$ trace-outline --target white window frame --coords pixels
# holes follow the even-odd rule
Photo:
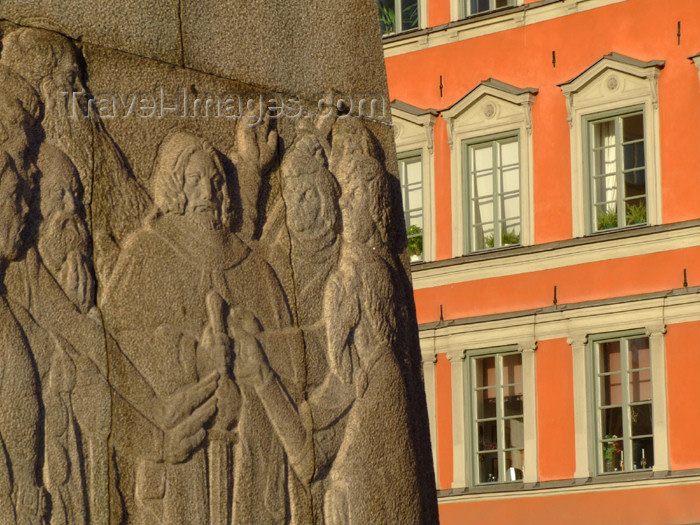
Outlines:
[[[590,204],[590,175],[587,170],[588,143],[588,123],[594,115],[606,113],[624,112],[631,108],[639,107],[643,110],[646,160],[647,225],[656,225],[662,222],[661,202],[658,79],[664,61],[644,62],[611,52],[575,78],[559,85],[565,97],[570,129],[571,175],[572,195],[572,226],[573,238],[593,233],[589,210]],[[616,228],[608,231],[620,230]]]
[[[497,172],[503,167],[494,162],[492,167],[494,188],[492,196],[493,204],[493,224],[494,228],[493,239],[493,246],[478,249],[473,247],[473,238],[474,224],[472,220],[474,201],[474,196],[471,191],[473,187],[472,180],[472,170],[471,161],[467,160],[464,164],[464,177],[463,186],[465,191],[464,200],[465,211],[464,215],[466,222],[464,246],[470,252],[482,252],[503,247],[501,243],[503,233],[498,225],[500,218],[497,213],[500,209],[498,203],[500,196]],[[462,141],[462,156],[463,160],[469,156],[471,148],[483,144],[489,143],[493,144],[515,139],[520,150],[520,137],[518,133],[505,133],[497,135],[491,135],[471,141]],[[522,198],[519,194],[518,227],[522,224]],[[518,165],[520,171],[522,168],[522,162],[519,154]],[[520,240],[512,245],[517,247],[521,244]],[[519,183],[518,190],[520,195],[521,189]]]
[[[592,458],[593,470],[597,475],[608,476],[616,472],[604,472],[604,459],[602,455],[602,417],[600,385],[598,378],[603,373],[599,368],[599,344],[615,341],[620,341],[620,368],[619,372],[621,380],[621,407],[623,423],[623,433],[618,439],[624,443],[621,457],[624,469],[616,473],[634,472],[634,468],[629,468],[631,458],[631,434],[628,410],[633,404],[628,398],[628,387],[627,374],[630,369],[628,362],[628,340],[645,337],[649,339],[650,362],[650,374],[652,378],[655,373],[651,359],[651,339],[643,330],[628,332],[603,334],[589,337],[591,363],[589,384],[592,398],[591,411],[594,422],[591,426]],[[652,410],[652,418],[655,407],[655,402],[652,390],[650,403]],[[652,425],[652,441],[653,439],[653,423]],[[651,465],[647,470],[653,470]]]
[[[450,0],[450,6],[451,20],[454,21],[460,20],[472,15],[467,8],[469,0]],[[482,14],[491,13],[495,11],[499,12],[508,8],[520,6],[524,4],[524,0],[512,0],[513,5],[506,8],[501,8],[482,12],[476,14]],[[491,0],[493,4],[495,0]]]
[[[398,157],[411,152],[420,152],[422,164],[423,194],[423,262],[435,261],[435,225],[434,220],[435,214],[433,197],[435,191],[433,170],[434,162],[433,139],[433,129],[435,122],[436,112],[413,107],[401,102],[393,102],[391,109],[397,155]]]
[[[597,465],[598,458],[597,447],[597,413],[592,411],[596,393],[591,379],[593,372],[593,347],[591,343],[599,340],[612,332],[616,334],[623,332],[649,336],[652,377],[652,394],[653,404],[652,421],[654,441],[654,459],[653,472],[665,472],[670,470],[667,407],[666,374],[664,336],[666,330],[666,324],[654,323],[640,329],[633,312],[629,312],[603,320],[589,331],[579,330],[567,339],[573,353],[575,445],[575,470],[574,477],[578,479],[587,479],[600,474]],[[619,324],[623,317],[629,324]]]
[[[520,162],[521,234],[520,245],[525,246],[534,244],[534,231],[533,180],[532,107],[537,90],[533,88],[518,88],[493,79],[481,83],[459,101],[441,113],[447,124],[448,140],[451,149],[452,241],[452,254],[455,258],[470,252],[466,243],[467,211],[467,203],[462,202],[466,193],[464,185],[465,162],[463,158],[463,143],[492,135],[510,133],[520,135]]]
[[[536,370],[535,355],[537,346],[535,341],[528,338],[524,331],[516,331],[526,337],[505,345],[509,341],[499,338],[501,334],[492,332],[479,334],[472,338],[467,348],[454,347],[446,352],[447,358],[451,364],[452,396],[453,450],[453,479],[452,488],[460,488],[480,486],[497,486],[501,484],[484,484],[476,482],[472,465],[473,443],[469,405],[471,401],[468,358],[474,353],[494,353],[507,350],[509,354],[515,350],[522,353],[523,396],[524,440],[523,478],[522,483],[534,483],[538,481],[536,392]]]

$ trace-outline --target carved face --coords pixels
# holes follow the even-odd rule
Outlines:
[[[29,141],[28,132],[32,124],[30,115],[25,111],[17,101],[6,95],[0,97],[0,143],[3,149],[15,159],[23,159],[27,152],[29,147]]]
[[[205,151],[197,150],[189,157],[184,173],[184,185],[183,190],[186,198],[185,215],[208,229],[221,227],[221,209],[223,201],[224,180],[210,156]]]
[[[354,179],[348,178],[347,182],[340,199],[340,205],[343,221],[343,230],[345,238],[349,241],[358,242],[365,242],[369,240],[374,230],[374,226],[371,202],[368,188],[363,185],[363,181],[359,177]]]
[[[6,260],[13,260],[18,256],[21,243],[21,235],[24,225],[24,221],[27,211],[27,207],[21,189],[20,180],[14,169],[7,168],[0,178],[0,258]]]

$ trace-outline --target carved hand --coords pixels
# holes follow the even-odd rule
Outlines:
[[[246,124],[245,120],[241,120],[237,126],[236,137],[236,149],[230,153],[235,166],[239,170],[250,170],[259,175],[266,171],[274,161],[277,153],[277,132],[274,130],[270,130],[270,118],[266,115],[260,124],[253,126]]]
[[[229,328],[234,338],[236,350],[236,358],[234,364],[234,374],[237,379],[256,386],[263,384],[265,379],[271,372],[265,355],[256,337],[260,330],[258,322],[251,312],[243,310],[239,310],[232,313],[228,320]]]
[[[165,462],[172,463],[181,463],[187,460],[194,449],[200,445],[207,435],[204,427],[211,419],[216,411],[216,398],[212,397],[217,388],[218,372],[212,372],[209,376],[198,382],[182,388],[174,393],[165,401],[161,414],[157,414],[164,432],[162,457]]]

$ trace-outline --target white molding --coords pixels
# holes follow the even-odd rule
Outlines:
[[[551,20],[572,14],[574,12],[582,12],[615,4],[627,0],[567,0],[563,2],[545,3],[538,5],[529,5],[525,10],[507,11],[499,15],[480,17],[466,23],[449,26],[444,29],[417,35],[385,41],[383,46],[385,58],[479,37]],[[450,0],[451,21],[455,22],[460,19],[459,8],[459,0]]]
[[[436,374],[435,365],[437,361],[437,356],[430,344],[423,344],[427,341],[421,341],[421,347],[424,387],[425,387],[427,409],[428,413],[431,447],[434,469],[436,487],[439,487],[438,465],[437,458],[437,418],[436,395]]]
[[[427,262],[435,260],[436,247],[435,216],[435,209],[434,198],[435,192],[433,132],[436,118],[432,112],[417,116],[392,106],[391,110],[397,155],[418,149],[421,153],[423,185],[423,217],[424,231],[423,245],[424,249],[423,260]]]
[[[467,440],[468,432],[468,423],[465,419],[465,364],[466,350],[453,349],[446,354],[451,366],[452,395],[453,451],[453,479],[452,488],[463,488],[467,486],[467,458],[468,444]]]
[[[668,427],[666,375],[665,340],[666,327],[661,318],[646,328],[646,334],[650,340],[652,387],[652,400],[654,456],[654,462],[653,471],[664,472],[671,470],[670,459]]]
[[[572,227],[573,237],[581,237],[590,232],[590,226],[586,224],[586,207],[591,205],[586,197],[589,180],[588,174],[584,172],[584,155],[588,153],[583,151],[586,134],[584,118],[600,113],[642,105],[644,111],[646,163],[647,223],[651,225],[662,224],[661,203],[661,168],[660,157],[658,88],[659,66],[657,62],[642,66],[626,63],[611,56],[606,55],[575,78],[560,85],[565,98],[570,129],[570,144],[572,199]]]
[[[523,90],[515,95],[512,91],[520,89],[503,84],[505,89],[498,87],[501,83],[497,81],[485,81],[478,85],[459,101],[441,113],[447,124],[448,137],[451,153],[451,199],[452,221],[452,256],[457,257],[469,252],[465,240],[466,209],[463,201],[464,191],[464,168],[462,146],[463,142],[495,134],[512,132],[518,135],[520,151],[521,201],[521,245],[530,245],[534,243],[533,165],[532,124],[532,108],[536,90]]]
[[[413,290],[449,285],[478,280],[547,270],[589,263],[651,254],[700,246],[700,225],[671,231],[662,231],[640,236],[634,236],[621,239],[617,238],[606,240],[605,234],[600,234],[596,243],[557,248],[549,251],[527,253],[494,259],[475,261],[466,260],[460,263],[430,268],[416,268],[412,270]]]
[[[570,495],[601,492],[610,492],[624,490],[642,490],[651,488],[693,485],[700,484],[700,476],[692,476],[672,478],[658,478],[629,481],[600,483],[596,484],[576,485],[560,488],[539,488],[530,490],[502,492],[489,492],[440,497],[438,501],[438,505],[445,505],[490,500],[502,500],[526,498],[549,497],[564,495]],[[644,496],[640,494],[640,498]]]
[[[586,479],[591,476],[591,467],[589,457],[590,446],[589,441],[590,430],[589,413],[588,408],[590,403],[586,377],[587,349],[588,338],[586,333],[579,333],[567,338],[567,343],[572,347],[573,375],[574,413],[575,435],[575,467],[574,478],[581,479]]]
[[[537,416],[536,362],[536,357],[537,342],[533,339],[528,339],[518,343],[518,347],[522,355],[523,399],[524,441],[523,483],[534,483],[539,480],[538,457]]]

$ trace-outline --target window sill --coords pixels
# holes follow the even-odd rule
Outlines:
[[[517,493],[539,492],[572,492],[594,490],[606,490],[606,485],[618,489],[620,484],[629,484],[629,489],[637,485],[647,486],[651,484],[667,484],[700,483],[700,469],[691,469],[693,470],[655,472],[651,471],[631,472],[598,476],[584,479],[571,479],[530,483],[521,482],[497,484],[490,486],[479,486],[467,488],[457,488],[437,491],[439,499],[467,497],[491,496],[495,498],[500,496],[505,497],[517,497]]]

